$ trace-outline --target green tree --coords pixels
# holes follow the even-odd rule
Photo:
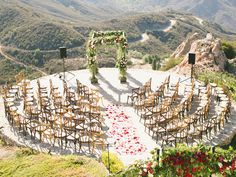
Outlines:
[[[152,69],[155,70],[159,69],[160,67],[160,60],[161,60],[159,56],[157,55],[153,55],[151,56],[152,60]]]
[[[153,58],[152,63],[152,69],[155,70],[156,70],[157,66],[156,68],[157,64],[157,58]]]
[[[41,49],[36,49],[34,53],[34,64],[37,66],[43,66],[44,64],[44,60],[43,55],[40,50]]]
[[[151,64],[152,64],[152,60],[153,60],[152,56],[149,55],[148,59],[148,63]]]

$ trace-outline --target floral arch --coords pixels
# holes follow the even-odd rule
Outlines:
[[[96,58],[96,55],[98,47],[104,45],[112,45],[117,47],[117,52],[116,65],[119,69],[120,73],[120,81],[122,82],[126,82],[127,58],[126,60],[126,49],[128,45],[126,35],[124,31],[96,31],[98,32],[92,31],[89,36],[89,40],[88,40],[86,49],[86,53],[88,60],[88,67],[92,75],[91,78],[91,82],[93,83],[97,83],[98,81],[96,77],[96,75],[98,72],[98,62]]]

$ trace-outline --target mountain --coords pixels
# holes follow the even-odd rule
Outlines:
[[[190,34],[197,32],[204,36],[209,32],[213,33],[215,36],[227,39],[235,39],[235,34],[225,30],[218,24],[207,22],[188,13],[181,13],[171,10],[143,12],[147,9],[161,8],[169,5],[170,6],[177,3],[177,1],[171,0],[164,1],[144,0],[94,0],[46,0],[42,1],[36,0],[0,0],[0,41],[3,45],[15,47],[28,50],[34,50],[38,48],[42,50],[55,50],[64,45],[68,48],[80,47],[80,56],[88,36],[90,30],[123,30],[127,32],[131,50],[137,50],[143,53],[163,53],[172,51]],[[150,40],[145,43],[140,43],[143,33],[148,33]],[[183,5],[188,2],[184,0],[177,4],[178,6],[187,8]],[[171,21],[176,23],[167,31],[163,30],[171,25]],[[189,1],[190,4],[195,1]]]
[[[42,0],[44,1],[36,0],[19,0],[18,3],[22,5],[27,5],[38,12],[49,14],[55,17],[60,19],[83,23],[99,20],[104,19],[106,19],[112,16],[114,17],[117,16],[122,12],[121,9],[117,8],[109,3],[104,3],[96,1],[78,0]]]
[[[198,0],[200,1],[192,0],[42,0],[44,1],[36,0],[16,0],[14,2],[22,5],[26,5],[31,8],[35,11],[46,14],[50,14],[54,18],[66,20],[74,22],[84,23],[96,21],[106,20],[123,16],[138,14],[141,12],[156,12],[162,10],[171,9],[179,11],[191,13],[197,16],[206,20],[220,24],[226,29],[236,32],[236,17],[235,13],[236,9],[236,0]],[[6,3],[10,0],[0,0]]]
[[[167,9],[171,9],[179,11],[193,13],[193,14],[206,20],[215,22],[222,25],[224,27],[228,30],[231,30],[236,32],[236,0],[197,0],[199,1],[193,0],[109,0],[111,1],[109,2],[114,1],[114,2],[118,8],[126,9],[128,11],[138,12],[142,11],[143,12],[160,10]],[[91,2],[96,2],[96,0],[88,0]],[[108,0],[103,0],[106,1]]]
[[[45,0],[41,1],[37,0],[0,0],[0,44],[4,46],[4,51],[23,63],[38,66],[50,73],[59,72],[61,64],[58,58],[58,48],[64,46],[68,48],[68,58],[74,58],[74,60],[68,60],[68,69],[78,69],[78,67],[86,67],[85,56],[85,48],[89,33],[93,30],[124,30],[127,34],[129,44],[128,51],[128,55],[132,54],[138,54],[142,58],[145,54],[154,55],[158,55],[162,58],[171,54],[182,41],[196,32],[201,36],[206,36],[207,33],[211,33],[225,40],[236,40],[236,34],[225,29],[216,23],[210,22],[195,16],[187,11],[183,13],[166,8],[167,6],[176,5],[177,1],[169,0],[165,1],[139,0],[131,0],[127,1],[123,0]],[[104,47],[98,54],[98,58],[104,61],[102,66],[114,66],[114,59],[116,55],[115,47]],[[188,9],[182,2],[188,3],[183,0],[177,4],[182,8]],[[38,59],[35,57],[36,51],[41,53],[42,58]],[[195,1],[187,1],[191,4]],[[79,64],[74,61],[83,62]],[[112,60],[107,61],[108,57]]]
[[[77,21],[84,17],[89,17],[95,20],[107,19],[117,17],[123,15],[145,12],[157,11],[165,9],[171,9],[191,13],[206,20],[212,21],[220,24],[228,30],[236,31],[236,17],[235,13],[236,9],[236,0],[198,0],[200,1],[192,0],[46,0],[42,1],[36,0],[20,0],[20,1],[33,7],[44,12],[48,12],[53,15],[57,17],[62,17],[71,20]]]
[[[56,49],[60,46],[65,45],[68,47],[77,47],[82,45],[85,41],[84,37],[78,32],[68,23],[54,20],[51,16],[40,13],[31,8],[27,5],[23,5],[15,1],[8,1],[0,0],[0,42],[4,45],[9,45],[24,49],[28,49],[30,50],[39,48],[42,49]]]

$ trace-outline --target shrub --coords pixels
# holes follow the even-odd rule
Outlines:
[[[156,66],[156,70],[159,70],[161,67],[160,61],[158,61]]]
[[[142,53],[135,50],[129,50],[128,53],[128,58],[133,58],[142,59],[143,55]]]
[[[111,173],[115,173],[119,172],[124,169],[124,165],[120,159],[115,154],[110,152],[109,155],[110,167],[110,171]],[[103,164],[105,165],[107,169],[109,169],[108,158],[108,152],[103,152],[101,157],[102,159]]]
[[[180,63],[182,62],[183,58],[169,58],[161,68],[160,70],[165,71],[166,71],[174,67]]]
[[[142,57],[144,58],[142,58],[145,63],[148,63],[149,54],[147,54]]]
[[[153,64],[153,62],[156,63],[160,63],[160,59],[161,60],[159,56],[157,55],[150,55],[148,54],[144,56],[143,59],[145,63]]]
[[[4,142],[1,138],[0,140],[0,147],[3,146],[5,146],[6,145],[5,140]]]
[[[227,60],[224,67],[225,71],[226,71],[230,73],[234,73],[236,69],[232,63],[231,63]]]
[[[118,173],[111,175],[113,177],[137,177],[141,175],[140,173],[140,169],[142,168],[144,162],[140,160],[138,161],[137,161],[133,164],[129,166],[124,170]]]
[[[236,57],[236,44],[227,42],[223,42],[222,45],[222,50],[223,50],[225,54],[228,59],[232,59]]]
[[[148,63],[151,64],[152,64],[153,59],[150,55],[148,58]]]
[[[152,69],[155,70],[156,70],[157,66],[157,59],[155,59],[157,58],[153,59],[152,64]]]
[[[2,135],[1,128],[0,126],[0,147],[3,146],[9,146],[12,144],[8,142],[6,137]]]
[[[133,64],[134,63],[130,60],[128,60],[127,65],[129,65],[129,66]]]
[[[23,148],[19,149],[16,153],[16,157],[20,157],[34,155],[35,155],[39,153],[33,150],[34,149],[26,148]]]

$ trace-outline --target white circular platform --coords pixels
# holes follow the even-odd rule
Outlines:
[[[139,121],[140,117],[136,114],[134,110],[130,105],[126,104],[128,95],[131,94],[131,89],[141,86],[152,77],[152,90],[156,90],[158,88],[168,75],[171,75],[170,83],[177,83],[179,79],[184,82],[181,83],[180,86],[179,94],[183,94],[184,86],[186,83],[190,83],[190,80],[183,76],[172,73],[157,71],[150,70],[132,69],[128,69],[127,74],[127,83],[121,84],[119,80],[119,73],[118,69],[114,68],[103,68],[99,69],[98,80],[98,84],[93,85],[90,81],[90,74],[88,70],[82,70],[67,72],[65,79],[69,86],[76,89],[76,78],[83,84],[90,88],[94,88],[98,89],[103,98],[102,108],[106,108],[112,105],[117,105],[121,106],[125,114],[129,117],[133,127],[137,130],[137,134],[140,138],[140,142],[146,147],[146,151],[136,155],[130,155],[120,154],[119,156],[125,164],[130,164],[139,159],[145,159],[150,157],[150,151],[159,146],[145,131],[144,125]],[[19,144],[28,146],[41,151],[48,152],[48,146],[42,143],[37,142],[33,141],[29,138],[24,137],[17,134],[12,128],[8,121],[5,117],[3,109],[4,109],[3,103],[1,98],[0,108],[1,106],[0,119],[0,127],[3,127],[2,132],[11,139],[15,141]],[[56,74],[38,78],[42,86],[47,86],[49,89],[49,79],[52,79],[53,85],[58,86],[62,93],[63,87],[63,81],[60,79],[58,74]],[[235,130],[226,126],[234,126],[236,121],[234,116],[232,116],[231,123],[226,125],[224,129],[231,130],[231,134],[235,132]],[[63,151],[59,148],[50,148],[52,153],[62,154],[67,153],[71,153],[67,151]],[[114,143],[113,137],[109,137],[108,140],[111,146],[111,151],[115,151],[114,150],[113,142]],[[31,83],[36,92],[37,84],[37,80],[33,80]],[[105,122],[109,128],[110,121],[105,119]],[[207,143],[217,144],[214,139]],[[214,138],[217,140],[217,137]]]

